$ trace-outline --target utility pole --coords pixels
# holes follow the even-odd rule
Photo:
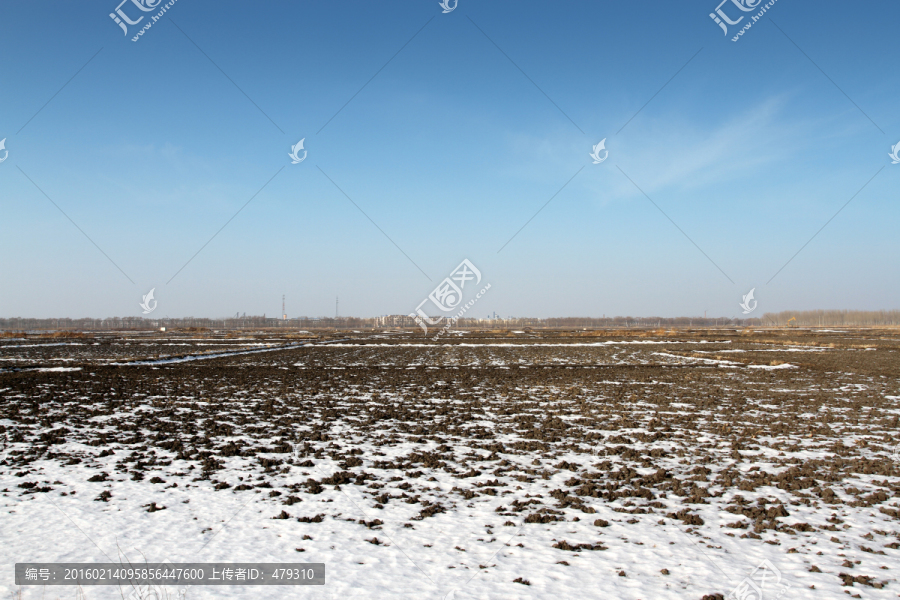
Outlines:
[[[283,295],[283,299],[282,297],[283,303],[282,308],[283,320],[286,321],[287,319],[285,307],[285,295]]]
[[[339,297],[336,296],[336,301],[335,318],[337,319],[339,315]]]

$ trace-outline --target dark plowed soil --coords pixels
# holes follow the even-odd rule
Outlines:
[[[348,487],[388,524],[396,514],[407,527],[482,503],[490,504],[499,524],[544,528],[574,523],[593,536],[561,534],[553,546],[560,556],[603,554],[609,542],[596,539],[610,523],[594,516],[601,509],[621,527],[676,526],[703,541],[724,535],[756,544],[855,536],[897,567],[900,467],[896,450],[900,435],[900,337],[890,332],[721,331],[630,335],[607,333],[467,334],[436,344],[417,336],[353,335],[331,344],[293,339],[132,338],[112,336],[65,341],[58,347],[41,340],[5,340],[1,347],[0,386],[1,474],[19,476],[18,494],[50,493],[35,467],[46,462],[96,468],[91,482],[129,479],[149,487],[207,485],[220,494],[258,494],[271,503],[273,519],[315,523],[334,516],[300,509],[325,491]],[[864,531],[848,530],[843,521],[850,515],[876,515]],[[861,566],[846,581],[864,572],[880,581],[897,574]],[[360,530],[380,529],[383,521],[359,518]],[[100,507],[117,501],[115,489],[98,497]],[[152,513],[165,508],[161,502],[142,509]]]

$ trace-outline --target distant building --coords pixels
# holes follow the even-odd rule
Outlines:
[[[375,327],[415,327],[416,323],[414,318],[407,315],[385,315],[387,316],[375,317]]]

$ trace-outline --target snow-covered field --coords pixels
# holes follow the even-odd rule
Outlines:
[[[500,337],[466,334],[434,344],[419,337],[354,335],[332,344],[283,340],[105,337],[52,346],[47,340],[10,340],[0,345],[0,595],[22,592],[22,598],[122,598],[132,591],[108,587],[15,587],[11,572],[15,562],[324,562],[327,584],[319,587],[188,587],[184,598],[593,598],[633,600],[720,598],[895,598],[900,596],[900,455],[900,365],[896,337],[868,335],[864,345],[847,333],[797,333],[789,338],[728,332],[705,335],[583,338],[550,335]]]

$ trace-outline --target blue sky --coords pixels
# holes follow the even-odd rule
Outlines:
[[[0,315],[7,317],[140,316],[140,297],[154,287],[160,316],[278,315],[285,293],[288,315],[331,315],[338,295],[343,315],[409,314],[464,257],[476,264],[492,287],[472,316],[702,315],[741,316],[740,297],[755,287],[760,312],[811,308],[896,309],[900,169],[887,155],[900,140],[900,80],[895,48],[900,6],[881,0],[861,6],[828,0],[813,4],[780,0],[735,43],[708,17],[718,3],[492,2],[461,0],[454,11],[443,15],[437,1],[244,3],[179,0],[136,42],[124,33],[109,17],[117,1],[5,3],[0,8],[0,36],[6,48],[0,66],[0,133],[10,154],[0,167]],[[595,165],[588,153],[604,137],[610,157]],[[293,165],[287,153],[304,137],[307,160]],[[133,19],[142,14],[129,0],[121,9]],[[730,1],[721,8],[735,20],[741,13]]]

